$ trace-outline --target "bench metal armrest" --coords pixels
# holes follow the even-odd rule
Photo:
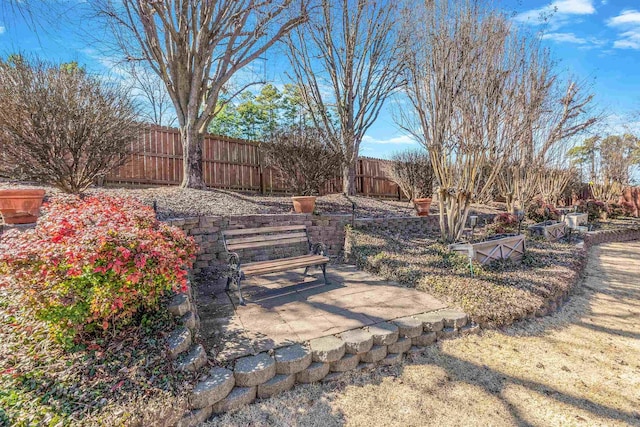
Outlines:
[[[319,255],[326,256],[327,252],[326,245],[322,243],[316,243],[312,245],[312,253],[315,255]]]

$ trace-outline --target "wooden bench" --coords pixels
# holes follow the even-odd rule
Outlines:
[[[247,277],[292,270],[305,267],[305,276],[310,267],[319,266],[322,270],[324,283],[327,284],[326,266],[330,259],[326,256],[326,246],[321,243],[312,244],[305,225],[288,225],[245,229],[226,230],[222,232],[225,249],[229,256],[229,270],[226,288],[227,292],[232,282],[236,285],[240,304],[244,306],[244,300],[241,293],[241,281]],[[241,264],[241,258],[237,251],[250,251],[264,249],[268,249],[278,247],[289,252],[296,252],[296,248],[300,248],[294,256],[278,258],[271,258],[267,260]]]

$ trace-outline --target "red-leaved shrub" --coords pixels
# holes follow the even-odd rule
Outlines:
[[[0,273],[10,276],[10,286],[15,287],[23,304],[32,309],[36,316],[50,325],[53,336],[65,345],[70,345],[78,334],[106,329],[113,324],[126,321],[142,309],[156,309],[161,296],[171,290],[177,291],[184,290],[187,284],[187,269],[191,266],[196,248],[195,243],[180,230],[157,221],[152,209],[134,200],[101,196],[82,199],[75,197],[59,198],[44,206],[45,215],[40,218],[34,230],[3,237],[0,241]]]

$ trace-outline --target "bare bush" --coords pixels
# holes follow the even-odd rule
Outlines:
[[[262,143],[261,147],[268,165],[278,170],[283,178],[293,190],[296,195],[302,195],[306,196],[318,194],[322,186],[329,180],[339,175],[339,170],[341,159],[340,153],[333,150],[326,142],[326,135],[321,130],[314,128],[287,128],[278,130],[268,141]]]
[[[397,184],[406,197],[410,200],[425,197],[431,197],[433,190],[434,171],[428,154],[425,150],[413,149],[410,149],[394,154],[387,168],[387,172],[391,180]]]
[[[136,110],[126,93],[119,88],[89,75],[75,63],[58,65],[13,56],[10,60],[0,62],[0,139],[3,155],[0,159],[0,169],[3,175],[14,178],[31,180],[52,185],[67,193],[80,193],[98,178],[124,163],[132,141],[136,136]]]

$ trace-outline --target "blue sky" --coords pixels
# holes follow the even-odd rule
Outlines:
[[[609,116],[609,127],[613,133],[622,131],[625,125],[640,129],[638,117],[633,118],[633,113],[640,111],[640,0],[503,0],[503,7],[518,13],[513,18],[516,25],[540,34],[545,44],[549,46],[560,71],[579,79],[586,79],[592,83],[598,106]],[[72,28],[80,21],[80,13],[72,10],[65,13],[64,18],[57,19],[58,25],[51,23],[44,25],[49,30],[34,33],[33,27],[14,15],[6,6],[0,6],[0,54],[5,55],[17,51],[57,61],[77,61],[96,73],[108,73],[117,76],[117,71],[114,67],[115,58],[101,53],[98,47]],[[367,134],[361,148],[361,156],[387,157],[395,151],[417,145],[394,124],[393,109],[399,105],[391,101],[383,111],[378,120]],[[281,53],[273,52],[264,60],[257,61],[244,73],[252,73],[276,83],[285,81],[286,60]],[[550,13],[551,17],[544,23],[539,16]]]

